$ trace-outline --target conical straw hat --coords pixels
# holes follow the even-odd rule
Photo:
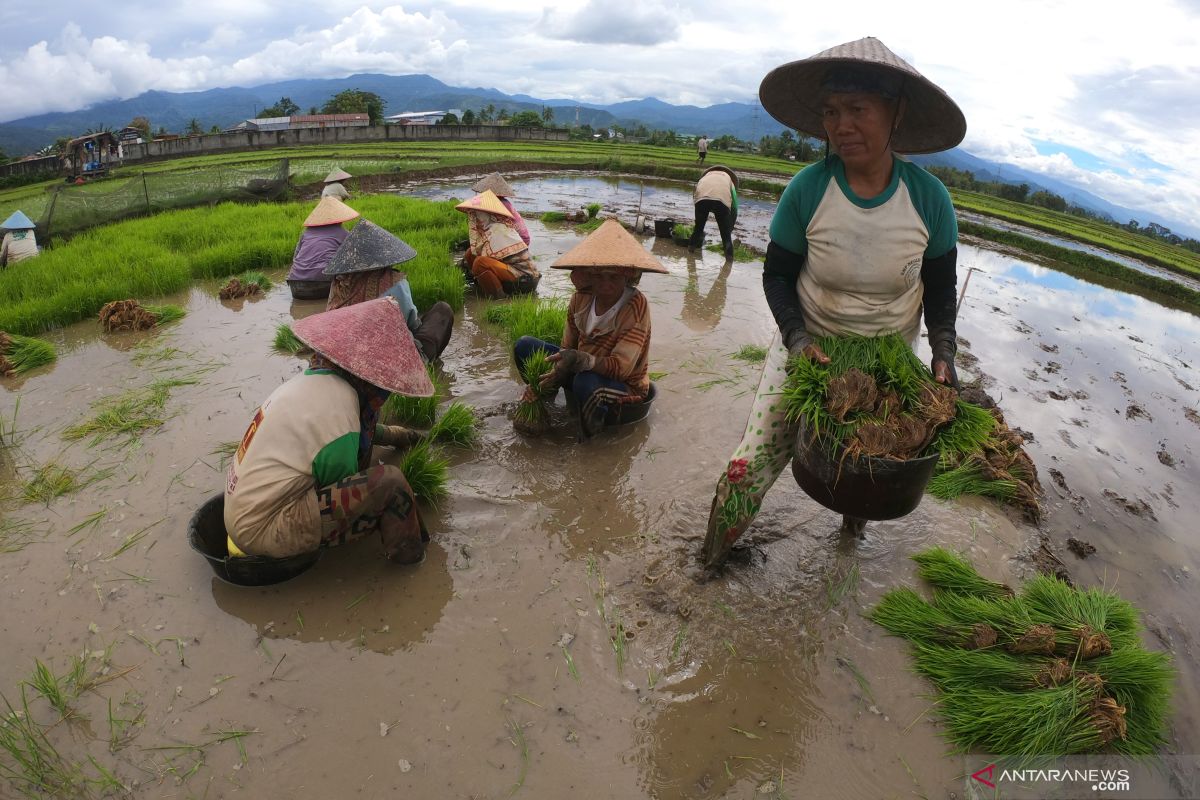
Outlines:
[[[511,197],[516,195],[515,191],[499,172],[493,172],[478,181],[470,188],[477,193],[482,193],[489,190],[499,197]]]
[[[902,153],[930,153],[950,149],[962,141],[966,132],[966,122],[962,111],[944,91],[874,37],[866,38],[836,46],[806,59],[792,62],[773,69],[761,82],[759,94],[763,107],[778,121],[807,135],[822,139],[827,139],[822,123],[823,85],[832,67],[856,67],[876,71],[889,83],[894,82],[900,95],[907,99],[907,107],[891,142],[892,150]]]
[[[433,395],[434,389],[399,306],[393,298],[387,296],[310,316],[293,323],[293,331],[300,340],[340,367],[375,386],[393,393],[414,397],[428,397]]]
[[[11,230],[31,229],[35,229],[36,225],[21,211],[17,210],[6,219],[0,228]]]
[[[354,219],[360,216],[358,212],[348,206],[337,198],[331,196],[323,197],[303,223],[304,228],[343,223]]]
[[[354,228],[338,248],[324,270],[324,275],[331,276],[389,268],[395,265],[409,261],[418,254],[413,248],[393,234],[364,218]]]
[[[512,220],[512,215],[501,202],[495,193],[489,190],[485,191],[458,205],[456,209],[464,212],[485,212]]]
[[[350,174],[339,168],[335,169],[327,175],[323,182],[328,183],[343,181],[352,177]]]
[[[647,252],[639,241],[626,231],[618,221],[610,218],[579,244],[559,258],[551,267],[558,269],[616,269],[625,268],[654,273],[669,273],[659,261]]]

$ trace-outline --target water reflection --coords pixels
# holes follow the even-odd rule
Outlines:
[[[734,263],[731,259],[724,261],[715,279],[703,295],[700,291],[700,274],[697,268],[697,259],[690,253],[686,260],[688,277],[683,294],[683,303],[679,316],[692,331],[701,332],[712,330],[720,321],[724,310],[727,294],[727,283]]]
[[[426,561],[417,567],[402,567],[391,564],[381,557],[376,536],[367,536],[364,540],[328,550],[316,567],[292,581],[274,586],[255,588],[234,586],[213,577],[212,587],[214,599],[223,611],[251,623],[263,637],[292,639],[303,642],[337,641],[383,653],[408,648],[424,639],[441,618],[453,591],[446,553],[436,541],[428,547]]]

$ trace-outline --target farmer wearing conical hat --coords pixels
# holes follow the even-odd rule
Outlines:
[[[511,215],[513,227],[526,245],[530,244],[531,238],[526,224],[509,199],[515,196],[515,191],[499,172],[493,172],[478,181],[470,188],[479,194],[489,190],[493,192]]]
[[[705,225],[710,214],[716,218],[722,241],[724,254],[727,261],[733,261],[734,248],[732,238],[732,231],[737,219],[738,207],[737,187],[739,178],[734,171],[725,166],[715,165],[705,170],[695,187],[693,195],[695,218],[695,222],[692,235],[689,241],[689,251],[703,246]]]
[[[323,273],[342,243],[350,234],[342,225],[357,218],[360,214],[335,197],[322,198],[303,223],[303,229],[293,255],[292,265],[287,276],[288,281],[322,282],[330,280]]]
[[[378,530],[386,558],[399,563],[419,563],[429,537],[422,525],[411,489],[399,467],[371,463],[372,445],[411,447],[420,436],[399,426],[376,425],[380,408],[390,392],[417,397],[430,397],[434,390],[396,302],[387,297],[304,318],[292,326],[297,337],[315,351],[308,369],[277,388],[257,410],[230,465],[225,494],[224,518],[231,555],[249,554],[281,558],[340,544]]]
[[[651,314],[646,298],[632,282],[643,273],[664,273],[668,272],[618,221],[610,219],[552,265],[556,268],[588,273],[587,280],[575,283],[586,288],[578,290],[570,298],[561,346],[532,337],[520,337],[513,349],[519,370],[535,351],[546,351],[555,368],[542,379],[542,390],[563,387],[572,394],[579,410],[582,434],[587,438],[602,429],[612,405],[644,401],[650,389],[648,358],[651,333]],[[533,390],[527,386],[525,400],[536,400]]]
[[[455,207],[467,215],[470,247],[464,257],[464,263],[480,290],[488,297],[498,299],[511,294],[533,292],[540,280],[540,273],[532,262],[527,244],[513,225],[513,214],[490,189],[485,191]]]
[[[339,168],[330,172],[324,180],[325,185],[321,193],[321,197],[331,197],[344,200],[348,199],[350,195],[348,191],[342,183],[352,177],[350,174]]]
[[[4,229],[3,239],[0,243],[0,266],[16,263],[37,256],[39,252],[35,235],[35,224],[22,212],[18,210],[8,217],[0,227]]]
[[[445,301],[437,301],[422,315],[418,313],[406,274],[393,268],[416,257],[416,251],[397,236],[364,218],[357,224],[330,261],[323,274],[324,278],[333,280],[326,307],[328,311],[386,296],[395,299],[424,359],[428,362],[436,360],[448,344],[453,326],[453,310]]]
[[[932,153],[956,146],[964,137],[967,123],[950,96],[874,38],[867,37],[773,69],[763,81],[759,92],[763,106],[785,126],[828,142],[828,156],[798,172],[784,191],[772,221],[763,281],[766,298],[780,330],[773,340],[744,436],[718,482],[710,516],[703,558],[710,566],[722,563],[736,539],[752,522],[765,494],[793,456],[797,430],[785,419],[781,395],[789,357],[829,362],[813,336],[899,333],[916,343],[923,316],[933,356],[931,367],[937,382],[955,385],[955,305],[957,224],[949,193],[935,177],[895,153]],[[865,521],[845,516],[842,529],[859,536]]]

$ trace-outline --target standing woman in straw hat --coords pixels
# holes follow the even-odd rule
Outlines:
[[[515,195],[515,191],[498,172],[493,172],[478,181],[471,187],[476,193],[481,194],[486,191],[492,191],[510,213],[512,227],[528,247],[531,242],[531,238],[525,222],[510,200]]]
[[[321,193],[321,197],[333,197],[342,200],[349,199],[350,195],[348,191],[343,184],[343,181],[347,180],[353,176],[339,168],[332,170],[323,181],[325,185]]]
[[[291,268],[286,278],[294,296],[307,299],[326,297],[329,291],[330,279],[322,273],[349,234],[342,224],[357,218],[360,214],[334,197],[322,198],[303,223],[304,227],[294,252]]]
[[[22,212],[18,210],[8,217],[0,227],[5,230],[0,247],[0,266],[16,263],[37,256],[39,252],[35,235],[35,224]]]
[[[486,190],[455,207],[467,215],[470,246],[464,256],[464,264],[481,291],[489,298],[500,299],[508,295],[530,293],[535,290],[540,280],[540,274],[530,257],[528,245],[513,225],[513,215],[491,190]]]
[[[436,360],[448,344],[451,335],[454,316],[450,305],[442,300],[435,303],[421,316],[414,303],[406,274],[393,268],[416,257],[416,251],[397,236],[364,218],[357,224],[330,261],[323,275],[332,280],[326,310],[333,310],[385,296],[391,296],[397,303],[424,359],[428,362]]]
[[[257,410],[230,465],[225,493],[224,518],[230,555],[256,555],[283,558],[342,543],[378,530],[386,558],[400,564],[422,561],[428,536],[418,514],[413,493],[399,467],[371,463],[372,445],[411,446],[420,437],[401,427],[377,425],[379,410],[389,393],[428,398],[434,391],[396,303],[390,298],[379,299],[308,317],[293,324],[296,336],[315,351],[308,369],[277,388]]]
[[[828,156],[802,170],[788,183],[773,217],[763,279],[765,295],[779,329],[773,340],[744,436],[718,482],[710,514],[703,558],[710,567],[723,563],[737,537],[753,522],[764,496],[794,454],[797,431],[785,418],[781,396],[789,357],[829,363],[814,336],[902,334],[915,345],[923,316],[933,356],[931,366],[936,381],[954,386],[956,257],[957,223],[948,191],[935,177],[894,154],[938,152],[956,146],[967,131],[963,114],[945,92],[871,36],[776,68],[761,82],[760,97],[764,107],[784,125],[828,142]],[[860,536],[864,520],[844,516],[844,531]]]
[[[555,368],[542,379],[541,389],[557,391],[560,386],[572,393],[579,409],[582,437],[589,437],[602,430],[611,405],[646,401],[651,389],[647,365],[652,323],[649,303],[634,284],[643,272],[666,273],[666,269],[615,220],[609,220],[557,261],[552,268],[572,270],[573,283],[587,287],[576,291],[570,298],[561,346],[528,336],[520,337],[513,349],[519,372],[534,351],[546,351]],[[538,400],[531,387],[526,387],[525,402]],[[579,272],[587,272],[587,280],[573,280]]]

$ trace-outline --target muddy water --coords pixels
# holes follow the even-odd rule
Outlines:
[[[78,700],[79,716],[51,734],[72,759],[91,753],[145,797],[713,797],[790,796],[841,798],[969,796],[963,776],[985,765],[976,757],[948,757],[929,709],[928,686],[909,673],[905,649],[861,616],[888,587],[914,580],[907,554],[936,543],[967,551],[987,576],[1012,582],[1030,571],[1020,554],[1037,532],[985,503],[927,501],[905,520],[869,524],[865,543],[848,547],[835,532],[839,520],[782,479],[772,492],[737,564],[708,581],[694,567],[716,476],[741,434],[758,371],[730,357],[743,344],[767,344],[773,331],[756,264],[731,265],[647,239],[671,273],[643,280],[655,320],[652,365],[661,394],[648,421],[577,445],[559,408],[559,429],[545,441],[516,437],[506,417],[518,393],[507,355],[482,321],[482,304],[470,300],[443,361],[453,396],[475,406],[483,418],[479,447],[454,453],[449,499],[426,514],[435,541],[423,566],[399,569],[382,562],[372,541],[329,552],[313,570],[291,583],[249,591],[222,584],[184,542],[187,517],[222,484],[215,444],[238,439],[256,404],[302,364],[268,350],[275,324],[319,310],[277,288],[260,302],[220,303],[209,284],[177,297],[190,314],[168,331],[113,340],[84,323],[57,333],[61,360],[18,384],[5,380],[0,409],[9,417],[19,395],[20,467],[51,461],[116,470],[111,477],[43,507],[25,505],[14,516],[40,524],[46,538],[0,558],[3,599],[0,689],[11,698],[38,658],[64,673],[72,655],[110,648],[108,682]],[[1047,492],[1046,532],[1079,583],[1112,585],[1147,611],[1148,644],[1173,650],[1180,669],[1171,750],[1194,753],[1200,743],[1195,625],[1185,622],[1197,596],[1200,439],[1198,319],[988,251],[964,245],[963,262],[977,267],[962,310],[961,332],[1013,424],[1028,431]],[[163,375],[186,376],[206,369],[202,383],[173,390],[164,426],[127,447],[65,443],[60,430],[86,416],[90,402]],[[531,223],[536,259],[544,267],[578,240],[571,230]],[[109,753],[108,699],[119,717],[143,717],[124,745]],[[1064,552],[1067,535],[1088,539],[1099,552],[1084,562]],[[546,268],[543,293],[567,295],[565,276]],[[245,729],[245,757],[218,733]],[[205,744],[203,764],[192,772],[198,751],[155,748]],[[68,532],[101,508],[107,511],[98,525]],[[1163,797],[1187,796],[1164,784]]]

